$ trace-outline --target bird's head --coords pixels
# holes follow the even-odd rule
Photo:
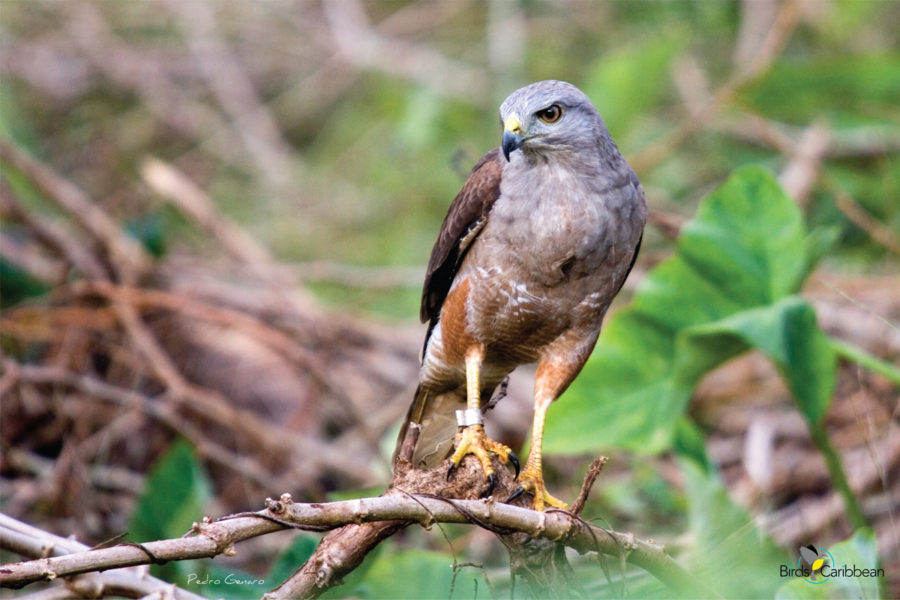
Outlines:
[[[502,151],[509,162],[511,152],[520,149],[524,152],[545,154],[558,150],[576,151],[596,147],[598,139],[608,133],[596,109],[586,95],[573,85],[562,81],[546,80],[523,87],[510,94],[500,107],[500,117],[503,128],[502,141]]]

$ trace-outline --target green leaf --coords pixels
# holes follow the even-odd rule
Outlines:
[[[849,598],[872,599],[881,597],[879,589],[882,584],[883,575],[879,568],[876,539],[872,529],[864,528],[855,532],[852,537],[826,549],[833,555],[835,563],[834,567],[839,571],[848,575],[834,575],[817,584],[798,577],[784,583],[777,591],[775,597],[780,600],[820,599],[824,600]],[[789,566],[796,568],[796,562]]]
[[[828,252],[834,248],[840,236],[840,228],[836,226],[822,226],[812,230],[806,240],[806,265],[804,271],[804,278],[812,272],[816,265]]]
[[[151,468],[129,526],[129,540],[137,542],[143,542],[180,537],[191,528],[193,523],[201,519],[211,498],[211,485],[200,463],[196,458],[190,445],[183,439],[173,443]],[[168,581],[184,581],[190,573],[202,578],[205,574],[205,570],[198,561],[187,561],[152,566],[151,573]]]
[[[140,217],[131,219],[126,222],[126,231],[133,237],[140,242],[146,251],[156,258],[161,258],[167,253],[166,226],[163,215],[159,212],[153,212]]]
[[[900,367],[882,360],[851,344],[840,340],[833,339],[829,341],[836,354],[843,358],[857,363],[867,369],[884,377],[890,381],[896,386],[900,386]],[[889,322],[885,321],[887,326],[892,326]]]
[[[421,600],[433,599],[448,600],[459,598],[488,598],[492,596],[480,569],[465,566],[458,573],[454,581],[451,557],[444,553],[425,551],[409,551],[405,552],[380,552],[363,577],[337,589],[338,595],[327,594],[331,597],[344,597],[353,596],[376,599],[381,598]],[[363,566],[371,561],[367,558]]]
[[[196,458],[190,445],[185,440],[176,440],[155,463],[149,473],[129,527],[130,536],[133,541],[143,542],[178,537],[190,530],[192,523],[202,518],[207,504],[211,498],[211,486],[201,464]]]
[[[788,562],[786,554],[754,525],[754,517],[732,502],[716,473],[708,473],[691,459],[681,459],[679,463],[684,476],[685,488],[689,503],[689,518],[690,530],[694,535],[691,563],[695,566],[692,571],[715,590],[727,598],[757,598],[772,597],[779,584],[780,565]]]
[[[273,564],[266,578],[266,581],[270,588],[274,587],[284,581],[312,556],[318,544],[318,540],[312,535],[304,534],[298,536],[292,541],[290,545],[281,552]]]
[[[697,425],[688,416],[682,416],[679,420],[673,442],[675,451],[679,454],[692,460],[706,472],[711,472],[714,467],[709,458],[706,448],[706,439],[703,433]]]
[[[692,372],[678,373],[692,364],[676,363],[679,333],[689,328],[709,324],[752,308],[765,307],[797,291],[808,269],[805,230],[801,213],[768,172],[753,166],[739,170],[701,203],[696,217],[684,227],[675,255],[655,268],[643,283],[630,306],[614,316],[605,327],[592,357],[563,400],[552,407],[546,426],[545,448],[548,452],[575,453],[615,446],[650,453],[668,446],[700,369],[699,364]],[[717,364],[747,349],[747,341],[731,335],[712,337],[707,343],[715,344],[706,355],[717,359]],[[702,368],[714,366],[708,361]]]
[[[745,311],[719,321],[686,329],[679,336],[676,363],[676,377],[684,388],[691,389],[703,373],[720,363],[723,357],[753,348],[760,350],[776,365],[787,383],[799,408],[810,424],[819,424],[830,402],[835,387],[836,367],[835,356],[829,340],[817,326],[815,312],[807,302],[796,296],[790,296],[772,305]]]
[[[46,294],[51,288],[45,282],[38,280],[0,256],[0,288],[3,292],[0,296],[0,309],[8,309],[26,299]]]

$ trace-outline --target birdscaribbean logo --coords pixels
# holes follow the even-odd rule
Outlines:
[[[846,564],[838,565],[830,551],[825,548],[815,546],[811,544],[799,548],[799,556],[795,567],[783,563],[780,568],[780,577],[801,577],[805,581],[812,584],[823,584],[833,577],[854,577],[858,578],[879,577],[884,577],[884,569],[879,567],[873,568],[865,568]]]

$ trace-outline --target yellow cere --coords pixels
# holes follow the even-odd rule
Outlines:
[[[504,124],[504,129],[507,131],[518,134],[521,133],[521,127],[519,119],[516,115],[510,115],[506,120]]]

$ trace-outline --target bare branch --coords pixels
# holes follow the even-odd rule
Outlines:
[[[850,194],[845,191],[833,177],[827,177],[825,181],[827,187],[833,195],[836,206],[848,219],[863,230],[875,241],[896,255],[900,255],[900,237],[895,232],[868,213]]]
[[[268,111],[251,79],[219,34],[213,9],[215,5],[200,1],[174,1],[166,4],[178,18],[178,24],[184,31],[187,43],[199,66],[204,79],[220,105],[231,121],[228,125],[240,140],[256,164],[258,170],[279,189],[290,182],[291,152],[289,145],[284,139],[272,114]]]
[[[23,150],[4,140],[0,140],[0,156],[32,181],[48,199],[59,205],[86,231],[105,246],[121,278],[126,281],[134,281],[148,266],[149,258],[138,243],[124,234],[121,227],[80,189],[75,185],[29,155]]]
[[[207,232],[214,237],[233,258],[248,264],[269,264],[274,261],[267,249],[245,231],[224,219],[218,212],[209,196],[182,172],[170,163],[152,157],[142,161],[141,174],[145,182],[158,193],[174,202],[179,209],[193,219]]]
[[[70,263],[86,277],[92,279],[104,279],[108,277],[106,270],[102,265],[72,234],[56,224],[51,222],[36,215],[17,199],[13,191],[3,178],[0,182],[0,210],[22,221],[34,234],[36,238],[57,251]]]
[[[452,60],[429,48],[382,35],[371,26],[363,6],[355,0],[338,2],[324,2],[322,6],[329,26],[342,57],[359,68],[372,69],[413,80],[444,96],[449,96],[469,100],[474,97],[485,97],[489,88],[486,72]]]
[[[115,595],[136,598],[156,593],[178,600],[202,600],[202,597],[151,576],[143,569],[130,568],[103,573],[93,573],[70,578],[57,587],[41,591],[47,595],[40,597],[70,598],[73,592],[83,596],[97,598]],[[90,551],[89,547],[69,538],[63,538],[37,528],[0,513],[0,547],[33,558],[45,558],[51,556],[62,556]]]
[[[570,511],[575,515],[580,515],[583,509],[594,483],[608,460],[607,456],[601,456],[593,460],[584,479],[579,495],[570,507]]]
[[[266,477],[267,470],[258,465],[254,459],[246,455],[241,456],[207,439],[202,430],[178,414],[166,395],[152,399],[134,391],[115,386],[90,376],[72,373],[58,367],[19,364],[7,359],[2,364],[5,371],[15,383],[52,384],[65,386],[78,390],[94,399],[129,407],[139,408],[143,413],[157,420],[193,443],[199,454],[248,478],[263,486],[279,483]]]
[[[818,179],[824,157],[830,142],[830,134],[828,129],[822,122],[815,122],[804,131],[791,153],[789,162],[779,176],[779,183],[789,195],[801,206],[805,206],[810,192]]]
[[[582,552],[598,552],[615,556],[626,554],[628,561],[645,569],[677,591],[699,593],[707,597],[716,597],[715,593],[675,564],[661,546],[636,539],[633,535],[598,528],[565,511],[540,512],[487,500],[453,500],[421,495],[407,496],[396,493],[380,497],[319,504],[292,503],[288,494],[279,501],[270,501],[268,510],[196,524],[190,537],[114,547],[6,565],[0,572],[0,586],[19,586],[38,581],[96,571],[158,562],[212,557],[221,554],[234,554],[234,544],[250,538],[291,527],[309,530],[331,529],[351,524],[397,522],[429,525],[435,522],[468,523],[526,533],[530,536],[554,540]]]

